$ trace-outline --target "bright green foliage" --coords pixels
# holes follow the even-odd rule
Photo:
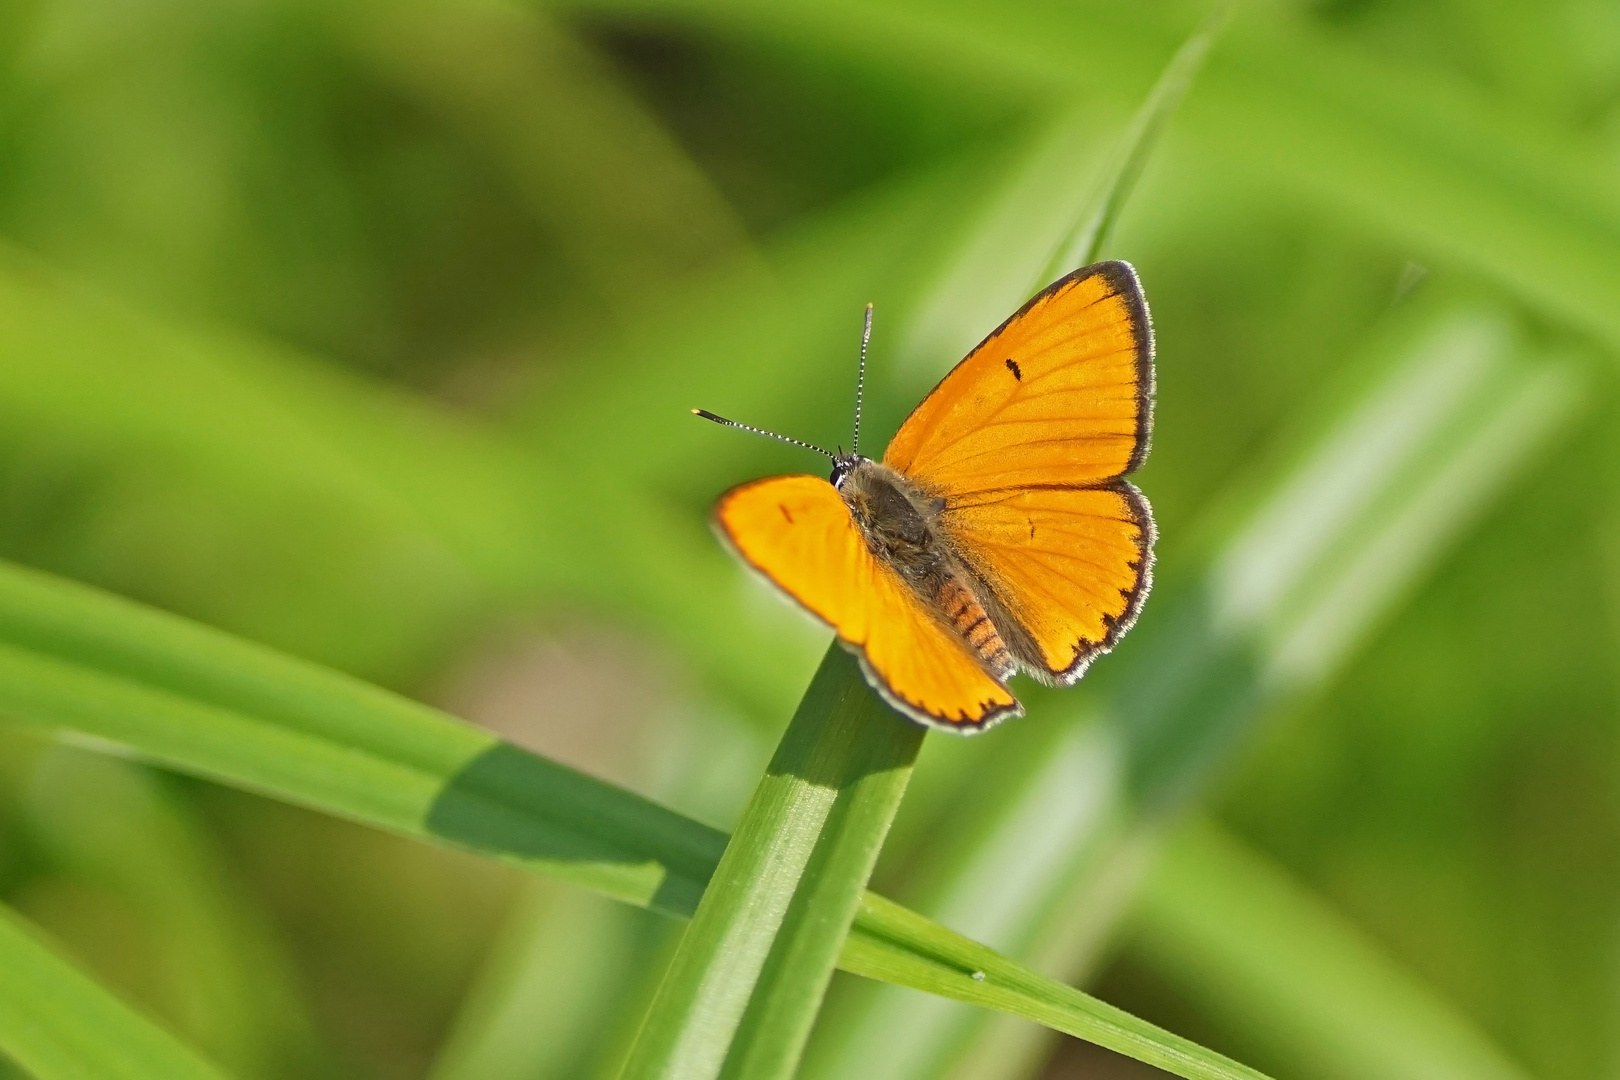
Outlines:
[[[1165,1028],[1279,1076],[1418,1074],[1581,1080],[1614,1072],[1620,768],[1614,733],[1616,532],[1613,361],[1620,342],[1620,18],[1595,0],[1159,5],[640,0],[181,3],[32,0],[0,11],[0,900],[34,925],[0,975],[25,1007],[72,983],[95,1043],[56,1043],[139,1064],[120,1039],[260,1078],[612,1080],[622,1069],[700,898],[826,648],[825,634],[749,582],[704,527],[714,496],[739,480],[822,467],[797,451],[692,421],[694,404],[830,446],[846,442],[861,306],[877,303],[864,440],[873,450],[948,367],[1047,277],[1094,255],[1130,259],[1144,280],[1160,341],[1156,447],[1138,478],[1161,527],[1157,586],[1138,627],[1074,689],[1016,687],[1030,714],[978,740],[926,739],[866,894],[860,893],[894,788],[845,820],[824,785],[783,803],[828,810],[769,947],[735,901],[757,883],[740,871],[714,931],[752,934],[759,976],[737,1020],[725,1071],[781,1075],[803,1046],[803,1075],[1008,1080],[1108,1070],[1059,1030],[1193,1077],[1251,1075]],[[10,1026],[0,1074],[48,1076],[33,1029]]]
[[[163,958],[162,978],[151,986],[156,1010],[173,1022],[174,1032],[234,1076],[292,1074],[314,1078],[340,1074],[318,1036],[299,992],[297,978],[255,899],[230,889],[224,859],[192,805],[178,796],[171,778],[104,753],[59,744],[38,755],[21,807],[23,820],[39,843],[48,847],[54,869],[83,888],[115,894],[153,930],[154,944]]]

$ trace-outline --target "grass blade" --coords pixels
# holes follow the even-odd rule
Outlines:
[[[1528,1074],[1492,1045],[1473,1025],[1392,961],[1372,942],[1278,868],[1208,823],[1197,823],[1175,836],[1143,888],[1128,927],[1127,947],[1243,1038],[1290,1062],[1294,1073],[1343,1080],[1414,1076],[1445,1080],[1528,1080]]]
[[[1086,1040],[1192,1080],[1256,1080],[1263,1074],[1165,1031],[1060,982],[1033,973],[991,950],[878,896],[869,894],[851,937],[844,966],[852,972],[1022,1017]]]
[[[726,836],[614,787],[522,751],[434,710],[345,676],[117,598],[16,567],[0,567],[0,712],[13,720],[77,732],[99,746],[126,746],[157,763],[395,832],[473,849],[545,871],[624,901],[683,916],[690,914],[724,846]]]
[[[896,716],[867,686],[853,657],[835,643],[822,663],[754,795],[681,942],[621,1076],[626,1080],[715,1077],[784,1078],[792,1075],[888,827],[897,808],[925,729]]]
[[[0,905],[0,1049],[40,1080],[223,1080],[223,1073],[154,1023],[140,1015],[48,947],[27,922],[10,909]]]
[[[613,786],[517,749],[433,710],[356,680],[86,587],[0,563],[0,715],[15,723],[60,730],[88,746],[138,755],[169,767],[418,839],[470,849],[666,914],[690,917],[726,846],[726,835]],[[868,895],[838,963],[851,970],[1083,1033],[1097,1028],[1100,1003],[1006,960],[986,966],[989,949],[913,915],[896,931],[897,908]],[[1184,1040],[1144,1024],[1133,1038],[1161,1047],[1166,1069],[1187,1056]],[[1217,1077],[1225,1059],[1207,1052],[1180,1075]]]

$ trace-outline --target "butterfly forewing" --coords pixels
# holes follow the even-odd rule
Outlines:
[[[960,638],[953,636],[890,566],[873,557],[836,488],[815,476],[783,476],[742,485],[724,494],[716,507],[716,525],[742,558],[805,608],[832,626],[843,643],[857,652],[870,681],[897,708],[923,723],[973,730],[1020,711],[1014,697],[979,665]]]
[[[909,417],[885,452],[884,463],[922,483],[950,494],[1032,485],[1088,486],[1103,483],[1131,471],[1145,456],[1151,420],[1152,380],[1152,336],[1146,307],[1134,271],[1124,262],[1108,262],[1086,267],[1058,281],[1031,300],[959,363]]]

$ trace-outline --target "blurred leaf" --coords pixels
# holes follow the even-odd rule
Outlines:
[[[1444,1080],[1527,1080],[1527,1073],[1507,1058],[1466,1019],[1384,955],[1380,948],[1275,866],[1207,822],[1179,829],[1144,884],[1126,927],[1125,947],[1246,1041],[1266,1048],[1299,1074],[1344,1080],[1413,1076]]]
[[[362,633],[340,622],[329,626],[304,606],[286,612],[329,643],[344,666],[371,667],[365,647],[386,655],[409,639],[415,647],[442,642],[447,627],[494,602],[587,603],[597,612],[660,629],[668,640],[692,650],[713,680],[759,710],[791,693],[784,681],[806,651],[803,626],[781,610],[746,619],[758,633],[719,633],[737,614],[716,598],[742,595],[740,574],[695,519],[594,476],[581,475],[417,399],[318,366],[281,348],[165,325],[110,301],[70,289],[17,259],[0,259],[0,353],[4,358],[0,402],[12,439],[25,433],[46,450],[71,443],[73,455],[97,461],[98,477],[137,468],[162,479],[160,508],[180,478],[194,478],[212,502],[211,513],[243,502],[246,521],[273,508],[274,540],[255,537],[228,511],[223,527],[237,531],[225,549],[287,546],[310,558],[290,568],[299,587],[260,586],[269,605],[330,603],[322,588],[334,591],[333,618],[354,619],[381,608]],[[209,610],[222,599],[192,557],[171,566],[173,590],[214,616],[239,614]],[[162,561],[194,553],[176,544],[174,522],[142,521],[155,535],[149,552],[120,534],[117,559]],[[153,516],[157,493],[137,487],[130,512]],[[40,555],[58,569],[63,545],[50,544]]]
[[[43,755],[34,768],[26,798],[34,836],[58,870],[111,890],[129,902],[155,940],[162,1009],[187,1039],[240,1077],[319,1076],[332,1073],[290,969],[262,916],[231,882],[225,865],[185,806],[137,765],[59,746]],[[36,915],[49,923],[49,911]]]
[[[472,4],[422,0],[404,5],[351,5],[338,14],[352,47],[390,78],[444,117],[450,128],[479,140],[486,153],[504,169],[522,199],[592,283],[599,299],[624,312],[646,304],[646,295],[711,260],[747,255],[747,239],[734,214],[672,139],[614,77],[611,67],[543,13],[490,0]]]
[[[1373,61],[1280,19],[1276,25],[1255,21],[1210,65],[1210,76],[1187,110],[1186,129],[1217,134],[1211,148],[1362,217],[1435,259],[1476,269],[1543,311],[1614,344],[1620,343],[1620,317],[1610,299],[1620,287],[1620,204],[1607,163],[1563,135],[1512,116],[1474,91],[1433,75]]]
[[[39,1080],[223,1080],[224,1074],[162,1029],[128,1007],[50,949],[21,917],[0,905],[0,1048]]]
[[[563,1080],[592,1074],[586,1063],[601,1051],[598,1041],[605,1019],[626,1007],[621,999],[638,959],[632,927],[626,924],[640,913],[597,896],[542,877],[528,881],[503,930],[490,945],[494,965],[484,971],[466,1000],[430,1074],[431,1080],[498,1080],[521,1077],[531,1080]]]
[[[428,708],[343,676],[95,591],[13,567],[0,566],[0,713],[21,724],[66,730],[87,744],[118,752],[130,747],[156,763],[413,837],[469,848],[663,913],[689,917],[723,852],[726,836],[620,789],[506,744]],[[993,956],[991,951],[894,907],[864,906],[840,964],[1050,1023],[1138,1055],[1148,1053],[1186,1077],[1258,1076],[1107,1006]]]
[[[1128,122],[1120,110],[1104,109],[1089,102],[1069,108],[1004,150],[997,174],[988,181],[984,208],[967,223],[966,234],[927,282],[927,289],[905,323],[890,382],[924,390],[938,380],[943,372],[1029,297],[1031,273],[1052,255],[1053,237],[1071,230],[1093,207],[1095,190],[1105,186],[1111,159],[1106,151]],[[875,365],[871,376],[876,379],[883,370]]]
[[[546,455],[592,473],[593,482],[648,488],[658,495],[685,488],[693,474],[705,476],[768,463],[781,469],[806,466],[806,451],[776,450],[696,421],[688,410],[696,405],[814,442],[835,445],[848,439],[864,304],[874,302],[873,368],[892,345],[891,327],[915,301],[922,281],[952,247],[951,227],[981,201],[985,153],[975,153],[867,193],[779,237],[765,253],[775,273],[765,277],[743,266],[723,269],[678,295],[665,296],[636,319],[611,329],[563,362],[523,421]],[[630,438],[604,439],[603,430],[632,433]]]
[[[1610,298],[1620,293],[1620,201],[1603,160],[1565,135],[1511,115],[1473,89],[1440,75],[1385,63],[1319,35],[1287,7],[1251,5],[1235,19],[1184,105],[1179,125],[1206,150],[1250,170],[1256,182],[1275,181],[1312,193],[1432,255],[1479,270],[1548,313],[1620,344],[1620,315]],[[872,39],[931,64],[942,80],[958,65],[995,72],[1010,85],[1027,85],[1032,104],[1067,103],[1077,91],[1108,100],[1139,95],[1187,35],[1182,9],[1121,8],[1099,3],[1057,9],[1040,4],[1012,9],[963,3],[919,5],[901,0],[848,7],[798,3],[773,4],[769,11],[675,0],[569,0],[567,10],[667,15],[777,43],[791,39],[860,55]]]

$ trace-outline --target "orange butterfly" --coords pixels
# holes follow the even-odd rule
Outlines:
[[[695,409],[706,419],[803,445],[834,460],[830,481],[808,475],[774,477],[737,486],[721,496],[714,513],[718,531],[742,559],[836,632],[841,643],[855,653],[870,684],[895,708],[921,724],[972,733],[1023,710],[1005,684],[1018,668],[1047,683],[1070,685],[1133,624],[1150,587],[1155,531],[1148,501],[1123,477],[1141,464],[1149,449],[1154,381],[1151,320],[1135,271],[1115,260],[1078,269],[1040,292],[968,354],[910,414],[878,463],[858,454],[860,398],[872,312],[867,306],[853,451],[845,456]]]

